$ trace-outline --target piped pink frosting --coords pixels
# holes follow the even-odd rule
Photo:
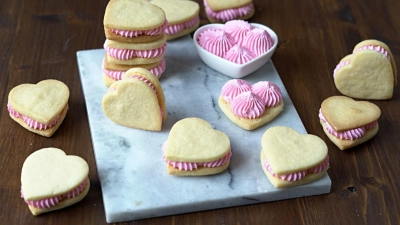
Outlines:
[[[221,96],[226,102],[230,103],[231,110],[236,116],[244,118],[252,119],[256,118],[260,116],[264,113],[266,108],[273,107],[280,103],[282,100],[282,93],[279,87],[275,84],[271,82],[267,81],[260,81],[256,83],[251,86],[247,81],[240,79],[234,79],[230,80],[223,85],[221,92]]]
[[[211,18],[215,20],[219,20],[223,22],[226,22],[241,17],[248,15],[253,11],[254,11],[254,4],[250,3],[246,5],[241,7],[228,9],[219,11],[212,11],[212,10],[208,5],[206,0],[203,1],[205,8],[206,14]]]
[[[235,41],[234,41],[233,37],[224,31],[222,30],[214,30],[208,29],[201,33],[198,41],[200,46],[204,47],[203,48],[211,53],[220,57],[224,57],[225,53],[234,46]]]
[[[7,108],[11,116],[18,118],[22,118],[25,123],[30,127],[33,129],[35,129],[44,130],[52,127],[60,120],[61,116],[62,115],[57,115],[54,120],[50,123],[48,124],[44,124],[37,121],[18,112],[14,110],[9,102],[7,104]]]
[[[377,121],[375,121],[371,123],[364,126],[353,129],[348,130],[341,132],[336,132],[332,127],[326,120],[326,119],[322,113],[321,108],[319,111],[319,117],[325,124],[325,126],[329,133],[333,135],[338,138],[348,140],[353,140],[358,139],[365,135],[366,131],[367,131],[370,129],[371,129],[377,125]]]
[[[384,48],[382,46],[376,45],[364,45],[353,51],[353,54],[359,52],[359,51],[368,50],[373,50],[382,54],[390,61],[390,55],[388,51]],[[336,74],[338,70],[344,66],[349,65],[351,62],[351,60],[347,60],[342,62],[341,62],[335,67],[333,75],[335,77]]]
[[[55,206],[61,201],[65,199],[77,197],[87,186],[88,184],[88,179],[85,179],[82,183],[71,191],[65,194],[53,197],[47,198],[44,199],[31,201],[24,199],[25,202],[30,205],[36,208],[50,208]],[[21,198],[24,198],[22,187],[21,188]]]
[[[267,81],[260,81],[252,85],[252,91],[262,99],[265,105],[265,107],[272,107],[280,103],[282,99],[282,94],[280,88],[275,84],[271,82]]]
[[[165,31],[166,34],[168,35],[172,35],[178,33],[183,30],[186,29],[190,28],[194,26],[198,23],[199,19],[199,15],[198,15],[193,18],[187,21],[185,21],[182,23],[172,25],[168,25],[168,26]]]
[[[230,149],[227,154],[221,158],[210,162],[186,162],[172,161],[166,160],[165,156],[165,152],[168,141],[165,141],[162,147],[163,155],[163,159],[168,165],[178,169],[187,171],[188,170],[194,170],[199,168],[200,167],[207,167],[211,168],[214,167],[218,167],[225,164],[226,163],[230,160],[232,153]]]
[[[326,157],[323,162],[316,166],[306,170],[300,171],[293,173],[288,174],[280,175],[275,174],[272,169],[271,166],[266,158],[264,158],[264,166],[269,173],[278,178],[282,180],[291,181],[296,181],[300,180],[310,173],[318,173],[324,170],[328,167],[329,167],[329,156],[326,156]]]
[[[248,33],[249,32],[253,29],[251,25],[247,22],[242,20],[232,20],[225,23],[222,29],[226,32],[232,36],[237,44],[242,45]]]
[[[134,57],[139,58],[155,58],[160,56],[164,54],[166,50],[167,44],[168,43],[164,43],[161,47],[153,49],[145,50],[122,49],[114,48],[107,46],[107,40],[104,44],[104,48],[111,57],[121,60],[128,60],[134,58]]]
[[[247,81],[240,79],[234,79],[230,80],[224,84],[221,91],[221,95],[225,101],[231,103],[231,102],[235,96],[236,96],[243,92],[250,91],[251,91],[251,86]]]
[[[229,51],[228,50],[223,58],[229,61],[239,64],[243,64],[248,62],[255,58],[255,55],[250,51],[244,47],[242,47],[239,45],[234,45]]]
[[[274,42],[272,38],[269,33],[265,30],[260,28],[255,28],[250,31],[246,33],[248,34],[244,37],[243,44],[243,46],[252,51],[256,57],[261,55],[263,54],[271,48],[274,44]]]
[[[168,21],[166,19],[163,24],[159,27],[153,29],[147,30],[124,30],[114,29],[110,29],[111,31],[112,32],[121,36],[130,38],[139,36],[140,35],[146,35],[153,36],[158,35],[164,33],[168,25]]]
[[[103,59],[102,66],[102,70],[105,75],[115,80],[121,80],[126,71],[124,70],[106,70],[104,67],[104,60],[106,59]],[[159,78],[166,68],[166,62],[164,58],[159,62],[161,63],[157,66],[148,70],[153,74],[158,78]]]
[[[235,97],[231,103],[231,109],[234,114],[240,117],[248,119],[254,119],[260,117],[265,111],[265,106],[263,100],[257,95],[251,91],[246,91],[248,92],[243,92]]]

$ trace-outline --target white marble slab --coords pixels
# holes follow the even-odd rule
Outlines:
[[[280,125],[289,126],[301,133],[307,133],[271,60],[255,73],[243,78],[252,84],[258,81],[267,80],[275,83],[282,89],[285,106],[284,111],[273,121],[257,130],[247,131],[240,128],[231,122],[218,107],[218,98],[222,85],[231,78],[218,73],[205,65],[197,55],[191,37],[187,36],[168,43],[166,56],[167,68],[160,80],[165,93],[168,115],[161,132],[154,132],[132,129],[115,124],[104,115],[101,106],[101,100],[107,89],[102,80],[101,64],[104,54],[104,49],[77,51],[78,65],[86,104],[98,173],[101,184],[107,223],[118,222],[227,207],[330,193],[331,181],[328,175],[313,183],[303,186],[285,189],[276,189],[269,182],[263,172],[259,158],[261,147],[261,136],[269,127]],[[228,169],[220,174],[202,177],[176,177],[167,174],[162,157],[161,146],[168,136],[170,129],[175,122],[186,117],[199,117],[208,121],[213,127],[226,133],[230,138],[233,155]]]

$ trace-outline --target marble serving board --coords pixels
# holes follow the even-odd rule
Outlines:
[[[272,62],[268,61],[264,66],[252,74],[243,78],[253,84],[259,81],[271,81],[278,85],[282,91],[285,105],[282,113],[270,123],[252,131],[242,129],[234,124],[223,114],[218,105],[218,99],[221,88],[230,78],[215,71],[204,64],[197,55],[191,36],[187,36],[168,43],[166,55],[167,68],[160,80],[166,100],[168,118],[164,123],[160,132],[143,131],[118,125],[109,120],[102,111],[101,101],[108,88],[103,84],[101,65],[105,53],[103,49],[77,51],[77,59],[87,110],[98,173],[101,185],[107,223],[126,221],[228,207],[330,193],[331,181],[328,175],[317,181],[303,186],[285,189],[277,189],[270,184],[261,167],[259,156],[260,155],[262,134],[270,127],[280,125],[291,127],[301,133],[306,133],[304,126]],[[175,122],[188,117],[197,117],[207,120],[213,127],[226,133],[231,140],[232,156],[229,168],[221,174],[199,177],[178,177],[167,174],[165,164],[162,159],[161,145],[167,140],[169,132]]]

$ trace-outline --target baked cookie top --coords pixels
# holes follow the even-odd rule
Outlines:
[[[157,28],[163,25],[166,19],[165,12],[159,7],[144,0],[110,0],[107,6],[105,11],[103,23],[105,28],[110,28],[124,30],[148,30]]]
[[[252,0],[223,0],[225,1],[217,0],[205,0],[210,8],[214,11],[219,11],[228,9],[232,8],[236,8],[252,3]]]
[[[197,2],[189,0],[152,0],[151,3],[158,6],[164,10],[165,11],[167,20],[169,25],[173,25],[182,23],[193,18],[199,14],[199,5]]]
[[[325,118],[336,132],[339,132],[360,127],[364,126],[372,122],[377,120],[381,115],[381,111],[379,107],[372,103],[367,101],[357,101],[345,96],[333,96],[324,100],[321,105],[321,111]]]
[[[21,84],[13,88],[9,93],[8,100],[13,109],[23,115],[33,119],[43,124],[49,124],[62,112],[64,108],[67,104],[69,97],[69,89],[63,82],[56,80],[48,79],[50,80],[43,80],[36,84]]]
[[[67,193],[75,188],[83,182],[88,177],[89,169],[88,165],[85,160],[78,156],[70,155],[66,155],[65,152],[60,149],[54,148],[45,148],[34,152],[29,156],[28,156],[23,165],[21,175],[21,180],[23,193],[25,200],[37,200],[61,195]]]

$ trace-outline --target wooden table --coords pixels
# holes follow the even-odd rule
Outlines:
[[[107,0],[94,1],[70,0],[35,1],[21,0],[0,0],[0,104],[3,108],[0,112],[0,224],[106,224],[100,184],[97,173],[84,99],[77,66],[76,52],[80,50],[102,48],[105,39],[102,21]],[[356,44],[365,39],[377,39],[386,43],[391,49],[398,67],[400,67],[400,0],[379,1],[349,0],[321,0],[305,1],[285,0],[275,1],[255,0],[256,14],[250,21],[267,25],[276,31],[280,42],[272,59],[308,132],[319,136],[328,143],[331,166],[328,172],[332,180],[331,194],[184,214],[123,223],[131,224],[400,224],[400,99],[400,91],[397,85],[392,99],[384,101],[371,101],[380,107],[382,114],[379,120],[380,130],[372,140],[346,151],[340,151],[325,135],[318,120],[317,113],[322,101],[333,95],[340,95],[333,82],[333,70],[341,58],[350,53]],[[67,208],[38,216],[32,216],[20,195],[20,178],[21,168],[26,157],[36,150],[50,146],[60,148],[72,154],[81,156],[88,162],[90,169],[91,188],[87,196],[79,203]],[[8,92],[14,87],[22,83],[34,83],[51,78],[61,80],[69,87],[71,93],[69,101],[70,109],[62,125],[51,138],[45,138],[27,131],[10,118],[6,108]],[[201,0],[197,0],[201,6],[201,24],[208,23]]]

